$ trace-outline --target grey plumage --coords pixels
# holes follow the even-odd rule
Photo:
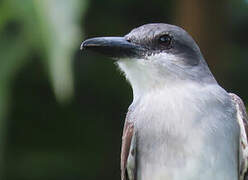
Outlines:
[[[190,180],[243,180],[244,174],[247,170],[247,159],[248,155],[246,131],[245,132],[247,118],[242,100],[235,95],[229,94],[222,88],[218,84],[209,69],[197,45],[188,33],[181,28],[167,24],[158,23],[145,25],[135,29],[123,37],[92,38],[85,41],[81,44],[81,49],[90,49],[99,52],[116,59],[119,67],[125,74],[133,89],[134,100],[129,108],[123,132],[121,162],[122,180],[177,180],[181,179]]]

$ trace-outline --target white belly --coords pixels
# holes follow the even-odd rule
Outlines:
[[[151,179],[156,180],[182,180],[180,179],[189,180],[238,180],[238,144],[235,148],[230,142],[233,142],[234,137],[228,136],[224,137],[218,133],[209,138],[200,133],[198,135],[198,130],[192,129],[186,137],[178,135],[175,136],[168,134],[162,132],[156,135],[146,134],[138,131],[137,142],[138,140],[137,153],[138,157],[137,166],[137,170],[138,180],[147,180]]]

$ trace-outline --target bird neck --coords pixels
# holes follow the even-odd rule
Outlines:
[[[196,89],[200,89],[197,87],[203,87],[210,84],[216,85],[217,83],[211,74],[210,71],[202,70],[204,75],[201,75],[201,73],[195,73],[200,76],[194,76],[190,73],[180,68],[174,66],[170,67],[172,65],[168,64],[164,66],[158,63],[153,63],[148,60],[144,59],[120,59],[117,63],[121,71],[124,72],[126,78],[130,83],[132,87],[133,91],[134,100],[141,98],[150,94],[163,94],[164,92],[169,93],[170,96],[174,95],[177,96],[177,93],[194,91]],[[200,67],[206,67],[208,70],[207,66],[202,66]]]
[[[151,86],[143,87],[141,90],[140,86],[133,86],[132,84],[133,91],[133,95],[134,101],[139,101],[142,99],[151,99],[149,98],[156,99],[160,100],[158,99],[166,100],[173,99],[177,101],[176,99],[180,100],[181,99],[179,98],[184,99],[184,97],[189,97],[193,95],[195,93],[201,90],[204,87],[200,84],[199,84],[192,82],[184,81],[180,82],[174,81],[176,82],[170,81],[168,81],[163,84],[157,83],[155,83]]]

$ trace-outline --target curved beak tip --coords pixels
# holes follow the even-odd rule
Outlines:
[[[85,41],[83,41],[80,46],[80,50],[85,50],[86,48]]]
[[[95,39],[97,38],[93,38],[91,39],[87,39],[82,42],[80,48],[80,50],[86,50],[89,46],[89,48],[92,47],[102,47],[103,46],[101,42],[99,42],[96,40]]]

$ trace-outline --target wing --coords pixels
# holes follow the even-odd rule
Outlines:
[[[237,112],[237,119],[240,126],[240,166],[240,180],[248,180],[248,174],[247,170],[248,166],[248,146],[247,142],[248,128],[248,117],[246,111],[246,109],[242,100],[236,95],[232,93],[229,93],[232,99],[236,106]]]
[[[136,136],[134,130],[134,124],[126,119],[126,121],[124,127],[122,139],[121,159],[121,180],[135,180],[136,172]]]

